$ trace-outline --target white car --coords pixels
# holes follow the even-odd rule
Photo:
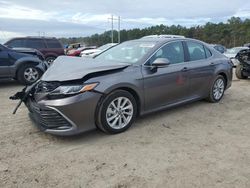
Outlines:
[[[223,54],[227,57],[230,58],[233,63],[235,67],[239,64],[239,62],[236,58],[236,56],[240,51],[245,50],[250,48],[246,47],[235,47],[230,49],[229,49]]]
[[[112,47],[118,44],[116,43],[109,43],[107,44],[106,44],[102,46],[99,47],[99,48],[87,50],[81,52],[80,56],[83,57],[93,57],[97,55],[106,50],[107,50]]]

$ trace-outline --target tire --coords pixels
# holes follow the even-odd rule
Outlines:
[[[136,117],[137,111],[137,104],[135,99],[132,94],[126,91],[122,90],[116,90],[105,97],[104,99],[98,107],[97,120],[96,124],[99,129],[107,133],[114,134],[120,133],[125,131],[131,126],[134,121]],[[118,105],[119,100],[120,101],[120,105]]]
[[[31,64],[24,64],[26,65],[22,65],[17,72],[17,80],[21,83],[25,85],[30,85],[37,81],[42,75],[41,71],[33,65]]]
[[[240,79],[247,79],[248,77],[247,76],[243,76],[242,69],[242,65],[240,64],[239,63],[236,67],[235,73],[237,78]]]
[[[209,98],[208,96],[207,100],[212,103],[216,103],[220,101],[223,98],[226,86],[226,82],[224,77],[220,75],[218,75],[214,81],[210,89],[209,94]]]
[[[49,66],[53,64],[53,63],[56,58],[57,57],[51,56],[50,56],[45,59]]]

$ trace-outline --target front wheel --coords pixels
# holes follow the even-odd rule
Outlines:
[[[209,93],[209,97],[207,98],[209,102],[215,103],[220,101],[222,98],[224,94],[226,86],[226,83],[224,77],[220,75],[218,75],[214,81],[212,87],[210,89]]]
[[[108,95],[102,102],[99,109],[97,120],[97,125],[102,131],[113,134],[124,132],[126,130],[131,126],[136,117],[137,111],[137,105],[135,99],[129,92],[122,90],[117,90]]]
[[[28,64],[21,66],[18,71],[17,74],[17,80],[21,83],[25,85],[30,85],[37,81],[41,76],[42,75],[40,70],[33,65],[29,64]]]
[[[249,77],[244,76],[242,72],[242,65],[240,64],[239,63],[236,67],[235,74],[238,79],[246,79]]]

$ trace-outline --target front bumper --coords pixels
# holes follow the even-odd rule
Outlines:
[[[64,136],[69,135],[73,135],[92,130],[96,128],[95,123],[95,113],[98,102],[102,95],[103,94],[92,92],[88,92],[74,96],[61,99],[51,100],[42,100],[37,102],[33,99],[28,98],[26,105],[30,112],[30,116],[40,130],[51,134]]]

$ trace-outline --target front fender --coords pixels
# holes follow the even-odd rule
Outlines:
[[[44,73],[45,72],[47,68],[46,64],[38,58],[34,57],[23,57],[19,59],[18,59],[12,67],[11,69],[11,73],[12,75],[16,75],[17,72],[19,68],[23,65],[28,63],[32,64],[38,68],[38,69]]]

